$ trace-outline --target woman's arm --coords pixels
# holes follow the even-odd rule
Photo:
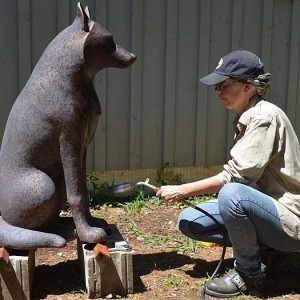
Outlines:
[[[222,186],[219,176],[214,176],[198,181],[184,184],[180,185],[172,185],[162,186],[155,196],[157,196],[170,202],[175,202],[179,201],[184,198],[204,194],[210,194],[219,192]]]

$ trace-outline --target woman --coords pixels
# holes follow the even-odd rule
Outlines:
[[[201,79],[202,83],[215,86],[215,90],[224,106],[228,109],[234,110],[237,114],[234,124],[235,135],[233,148],[230,153],[231,159],[224,166],[223,171],[215,176],[195,182],[174,186],[164,186],[157,192],[157,196],[172,202],[188,197],[201,194],[219,193],[217,202],[209,202],[198,205],[214,216],[226,229],[233,249],[234,261],[234,268],[221,277],[208,282],[205,290],[207,294],[217,297],[233,297],[262,285],[264,280],[264,269],[261,262],[260,249],[261,244],[271,248],[287,252],[300,250],[300,150],[297,137],[288,118],[282,110],[273,104],[264,100],[262,96],[270,86],[269,79],[271,74],[265,73],[263,63],[254,53],[243,50],[237,50],[223,57],[220,61],[214,72]],[[222,243],[222,237],[216,224],[193,208],[187,208],[180,214],[178,224],[181,231],[191,238],[204,241]]]

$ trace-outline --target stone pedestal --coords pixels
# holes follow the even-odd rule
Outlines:
[[[111,258],[100,254],[97,258],[94,258],[93,245],[87,244],[83,244],[78,240],[78,258],[85,276],[86,287],[89,298],[96,298],[106,296],[110,294],[125,295],[133,292],[133,269],[132,256],[133,252],[129,247],[122,237],[116,226],[114,224],[110,224],[111,233],[107,241]]]
[[[31,295],[35,263],[35,250],[25,251],[16,251],[10,252],[9,258],[5,253],[6,249],[2,248],[0,259],[0,284],[1,288],[0,293],[0,299],[9,300],[29,300]]]

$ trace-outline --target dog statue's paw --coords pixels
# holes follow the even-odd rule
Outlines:
[[[77,228],[77,233],[78,237],[82,242],[91,243],[96,243],[105,241],[107,239],[107,235],[104,229],[95,227],[90,227],[86,230],[79,230],[81,229]]]
[[[93,227],[96,227],[104,229],[107,232],[109,232],[109,227],[107,221],[104,219],[91,216],[88,221],[89,225]]]

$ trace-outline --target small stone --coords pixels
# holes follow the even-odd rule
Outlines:
[[[106,297],[106,299],[112,299],[116,298],[116,294],[114,293],[110,293],[112,294],[108,294]]]

